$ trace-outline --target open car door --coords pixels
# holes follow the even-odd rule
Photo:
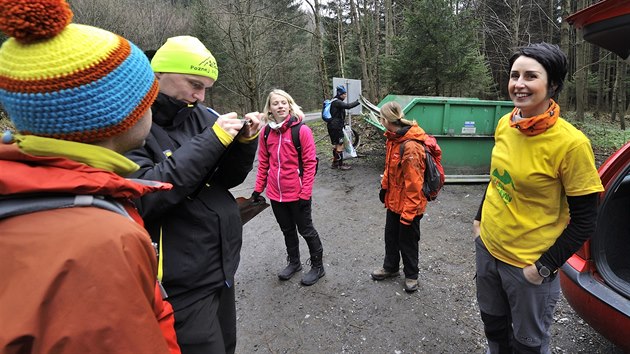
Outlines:
[[[573,255],[563,266],[560,271],[560,278],[563,294],[573,309],[598,332],[625,351],[630,353],[630,143],[626,143],[623,147],[611,156],[599,169],[600,178],[606,190],[601,193],[596,231],[580,250]],[[568,17],[567,21],[581,30],[585,40],[615,53],[625,60],[630,61],[630,0],[603,0]]]

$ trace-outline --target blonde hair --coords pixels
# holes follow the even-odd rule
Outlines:
[[[380,118],[385,120],[390,123],[397,125],[408,125],[410,126],[418,123],[405,119],[402,107],[401,108],[400,104],[394,101],[391,101],[384,104],[380,109]]]
[[[292,97],[288,93],[283,90],[279,89],[273,89],[269,94],[266,101],[263,111],[266,114],[264,118],[266,124],[269,121],[272,114],[270,110],[270,100],[272,95],[278,95],[284,97],[287,101],[290,108],[290,112],[292,116],[297,116],[303,119],[304,115],[302,111],[300,106],[296,104]]]

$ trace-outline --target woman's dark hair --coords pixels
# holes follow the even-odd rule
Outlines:
[[[563,87],[563,83],[568,70],[567,65],[567,58],[563,51],[556,45],[541,42],[525,46],[518,48],[509,60],[509,66],[508,70],[511,70],[513,64],[518,57],[525,56],[534,59],[542,65],[546,71],[549,80],[548,93],[550,97],[555,98],[561,91]],[[554,86],[557,86],[554,91]]]

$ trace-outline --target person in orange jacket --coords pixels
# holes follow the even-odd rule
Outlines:
[[[19,204],[29,197],[41,201],[45,197],[69,196],[77,202],[86,198],[105,199],[127,212],[115,212],[91,205],[23,211],[0,216],[0,272],[4,275],[0,298],[0,353],[179,353],[173,325],[173,309],[163,300],[157,281],[157,258],[149,237],[131,200],[151,192],[171,189],[171,185],[163,183],[144,183],[122,177],[138,169],[137,165],[121,154],[142,144],[150,129],[152,117],[150,107],[158,93],[158,86],[148,61],[140,49],[124,38],[99,28],[71,23],[72,13],[68,4],[61,0],[18,0],[0,6],[0,28],[9,38],[0,49],[0,101],[18,132],[4,133],[0,147],[0,201]]]
[[[424,131],[416,122],[405,119],[401,106],[396,102],[387,102],[380,110],[380,121],[385,126],[386,148],[386,159],[379,197],[387,209],[384,238],[385,242],[385,254],[383,266],[371,273],[372,279],[379,281],[399,275],[399,264],[402,257],[405,278],[404,289],[408,292],[416,292],[418,285],[418,262],[420,231],[420,221],[426,208],[427,200],[422,190],[424,180],[425,160],[425,153],[422,143],[427,137]]]

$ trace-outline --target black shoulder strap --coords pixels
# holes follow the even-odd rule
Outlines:
[[[100,196],[88,195],[55,195],[45,196],[9,197],[0,199],[0,219],[6,218],[19,215],[48,210],[65,208],[93,206],[120,214],[129,218],[131,217],[120,203]]]
[[[299,176],[301,177],[303,174],[303,169],[302,148],[301,143],[299,135],[301,126],[303,125],[303,122],[300,122],[300,123],[291,127],[292,135],[292,140],[295,148],[296,148],[298,155],[298,160]]]
[[[159,153],[161,154],[164,159],[168,158],[177,148],[168,134],[163,128],[154,122],[153,122],[151,127],[150,132],[160,149]]]
[[[264,139],[266,145],[267,139],[271,130],[271,127],[268,125],[265,126],[264,135]]]

